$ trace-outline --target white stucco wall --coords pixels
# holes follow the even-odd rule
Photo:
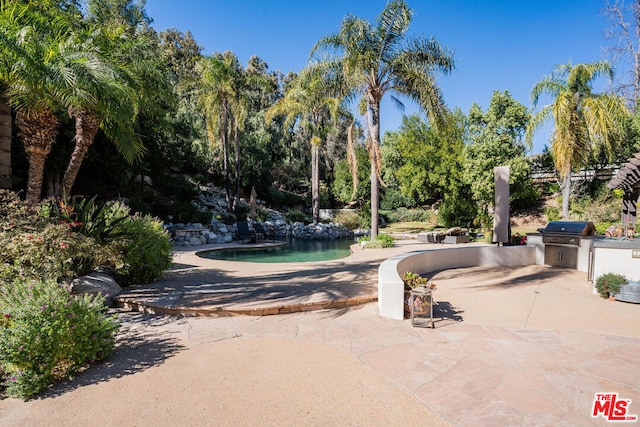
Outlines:
[[[635,248],[622,246],[618,248],[612,247],[593,247],[593,256],[592,277],[595,293],[595,282],[599,276],[608,273],[612,273],[624,275],[629,280],[636,281],[640,281],[640,257],[633,258],[633,251],[640,252],[640,244]]]
[[[400,320],[404,319],[404,284],[400,276],[408,271],[423,274],[438,270],[478,266],[522,266],[536,264],[536,251],[534,246],[479,246],[474,247],[448,248],[416,251],[398,255],[383,261],[379,268],[378,277],[378,307],[381,316]]]

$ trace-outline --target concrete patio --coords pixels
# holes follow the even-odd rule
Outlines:
[[[591,417],[595,392],[617,392],[621,398],[631,399],[629,414],[640,415],[640,305],[607,301],[592,293],[584,272],[543,266],[518,267],[480,267],[443,271],[431,278],[436,284],[435,329],[414,327],[408,322],[379,317],[375,303],[365,303],[376,296],[376,269],[382,259],[407,250],[423,249],[429,245],[406,239],[390,250],[361,250],[342,260],[319,263],[266,265],[250,263],[227,263],[199,258],[191,251],[177,252],[175,269],[156,285],[123,296],[142,306],[186,311],[182,314],[213,317],[176,317],[124,312],[121,345],[107,363],[95,368],[66,385],[55,387],[46,398],[26,403],[10,399],[0,402],[0,418],[4,425],[85,425],[90,424],[165,425],[177,422],[188,425],[280,425],[293,422],[306,425],[458,425],[462,426],[607,425],[605,419]],[[296,308],[286,315],[230,316],[243,309],[282,310],[288,306]],[[99,396],[110,396],[117,409],[100,405]],[[345,303],[342,308],[322,309],[326,301]]]

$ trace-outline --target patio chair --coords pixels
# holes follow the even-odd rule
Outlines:
[[[248,222],[244,221],[242,222],[238,222],[237,225],[236,236],[238,244],[239,243],[244,243],[244,240],[249,239],[247,240],[251,241],[255,238],[254,234],[250,231],[249,227]]]
[[[256,222],[253,225],[255,242],[257,243],[261,243],[265,241],[265,233],[264,229],[261,224],[260,224]]]

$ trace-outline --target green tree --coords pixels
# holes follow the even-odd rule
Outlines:
[[[396,94],[408,97],[418,103],[426,112],[433,124],[440,122],[445,110],[445,106],[435,78],[436,70],[448,74],[453,68],[452,55],[447,49],[443,49],[435,39],[415,38],[407,38],[407,31],[412,20],[413,13],[404,0],[392,0],[386,6],[379,16],[375,26],[362,19],[349,15],[344,19],[338,33],[321,38],[313,48],[311,54],[321,50],[332,50],[338,53],[336,57],[323,60],[327,66],[334,65],[341,67],[346,80],[351,85],[352,95],[362,96],[366,105],[367,121],[370,141],[371,177],[371,235],[374,239],[378,233],[380,142],[380,103],[385,94]]]
[[[344,203],[355,202],[360,206],[364,206],[367,200],[370,191],[368,179],[370,168],[369,159],[366,148],[363,144],[355,144],[354,151],[356,159],[355,165],[356,167],[356,180],[353,179],[353,165],[350,165],[348,160],[345,159],[338,162],[335,169],[334,179],[332,187],[333,192],[337,200]],[[359,183],[355,189],[353,189],[355,184]]]
[[[33,205],[40,199],[44,172],[45,161],[51,150],[56,138],[59,121],[56,113],[61,101],[71,96],[89,96],[82,93],[74,93],[65,81],[69,71],[83,69],[86,65],[86,58],[83,52],[79,51],[71,32],[70,24],[63,14],[53,15],[17,2],[0,2],[0,58],[0,83],[4,83],[5,93],[11,105],[16,111],[16,126],[29,160],[29,167],[27,189],[27,201]]]
[[[501,166],[510,166],[510,196],[511,202],[516,204],[529,201],[531,197],[535,193],[529,176],[530,166],[525,156],[526,151],[523,139],[526,127],[530,119],[530,114],[525,106],[514,100],[508,91],[502,92],[494,91],[487,111],[483,112],[477,104],[473,104],[468,115],[468,124],[466,134],[467,141],[464,180],[470,187],[473,198],[478,205],[486,221],[489,208],[494,204],[494,167]]]
[[[158,42],[154,33],[148,29],[146,15],[139,5],[124,1],[94,0],[89,3],[89,13],[82,22],[83,28],[79,31],[77,43],[82,46],[92,65],[92,74],[81,73],[71,82],[76,92],[84,92],[91,96],[74,96],[65,101],[70,116],[75,118],[75,146],[63,178],[63,193],[70,194],[78,172],[89,148],[93,143],[98,130],[102,129],[128,163],[139,161],[144,153],[144,146],[134,127],[139,113],[153,111],[169,91],[163,66],[158,60]]]
[[[571,173],[573,167],[581,167],[587,162],[592,151],[598,152],[601,150],[611,157],[620,141],[624,138],[624,124],[629,114],[623,98],[611,93],[593,93],[592,82],[602,75],[613,81],[614,73],[610,64],[605,61],[596,61],[592,63],[574,65],[570,63],[557,66],[551,75],[546,76],[533,87],[532,92],[533,105],[537,106],[541,94],[550,95],[553,99],[550,104],[545,105],[533,117],[526,130],[526,140],[530,145],[534,133],[551,118],[555,124],[551,139],[551,150],[555,165],[562,180],[562,218],[569,219],[569,201],[571,194]]]
[[[238,118],[235,113],[238,109],[235,102],[238,97],[238,90],[237,82],[239,78],[240,66],[234,54],[228,52],[223,55],[204,57],[197,63],[197,70],[199,74],[199,83],[195,93],[202,111],[204,112],[208,135],[210,142],[219,141],[223,155],[223,163],[227,206],[232,210],[235,202],[231,198],[230,162],[230,140],[238,128]]]
[[[387,132],[384,138],[381,152],[387,185],[397,185],[402,194],[414,200],[415,204],[423,204],[429,201],[441,200],[448,191],[456,187],[456,183],[460,181],[460,159],[463,149],[462,133],[464,125],[464,116],[459,110],[454,113],[446,113],[442,126],[437,129],[431,127],[417,115],[412,115],[404,118],[401,126],[397,132]]]
[[[284,124],[289,127],[296,122],[299,127],[309,138],[311,149],[312,183],[312,213],[314,224],[319,221],[320,180],[319,175],[319,159],[320,147],[327,136],[330,117],[335,118],[341,101],[331,94],[332,83],[327,80],[327,76],[320,67],[311,66],[304,69],[289,86],[283,98],[279,100],[267,111],[266,120],[271,121],[274,115],[282,115],[286,116]]]

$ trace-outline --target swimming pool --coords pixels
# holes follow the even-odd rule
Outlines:
[[[333,260],[347,257],[351,253],[350,246],[355,243],[353,239],[320,240],[290,239],[280,246],[258,247],[253,246],[216,249],[198,252],[197,255],[206,258],[218,260],[264,263],[280,263],[303,262],[311,262]]]

